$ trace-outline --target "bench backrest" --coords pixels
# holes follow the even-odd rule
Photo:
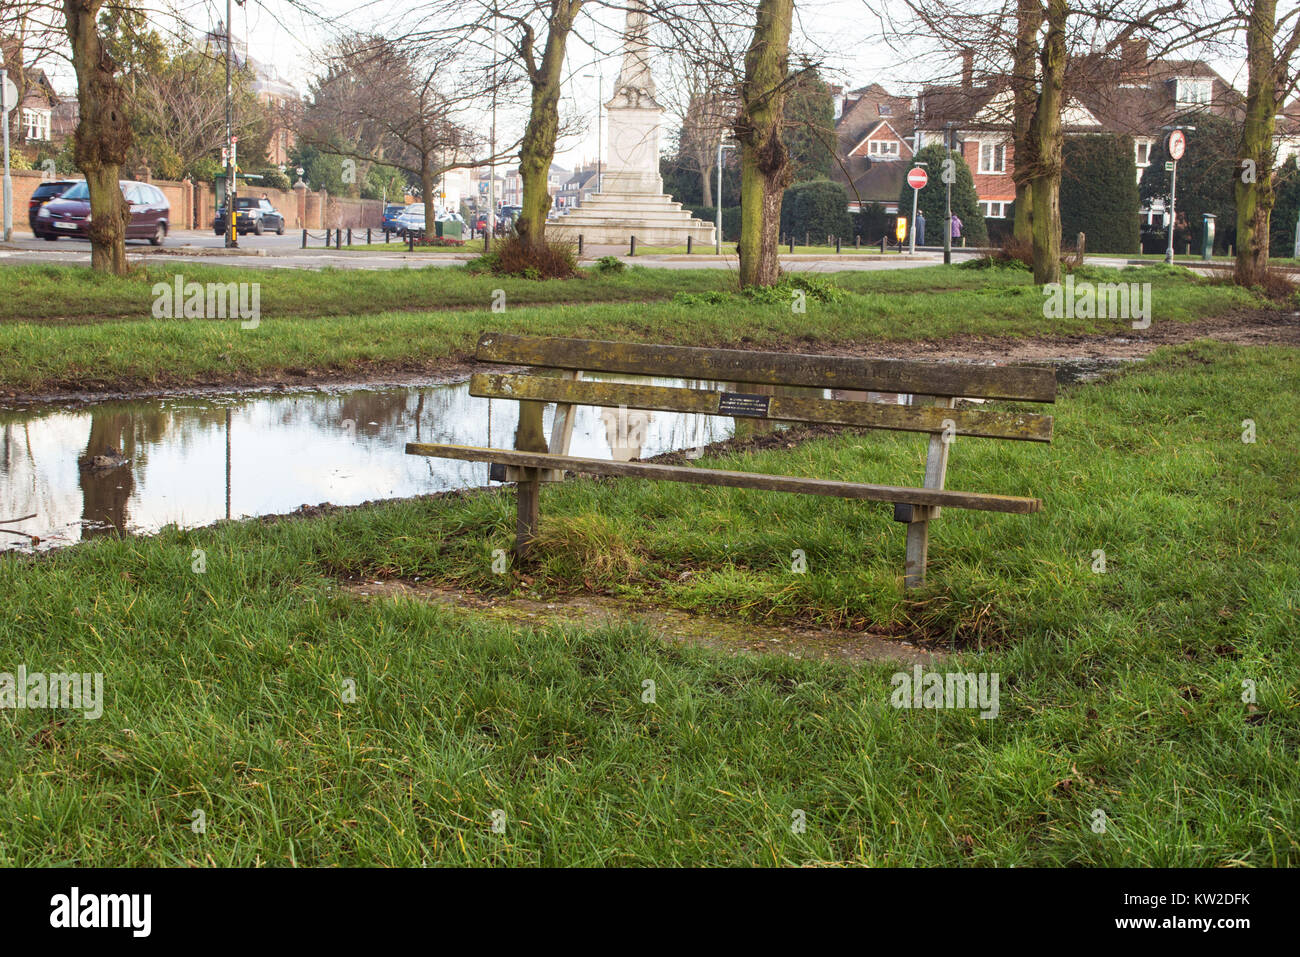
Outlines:
[[[505,373],[476,374],[471,378],[470,394],[481,397],[745,417],[909,431],[1045,442],[1052,440],[1051,416],[1011,411],[949,408],[942,404],[892,405],[859,400],[759,394],[727,390],[581,380],[581,372],[646,376],[741,384],[900,393],[950,399],[961,397],[1051,403],[1056,396],[1055,370],[1036,366],[999,366],[731,350],[485,333],[479,340],[476,357],[481,362],[569,371],[567,378]]]

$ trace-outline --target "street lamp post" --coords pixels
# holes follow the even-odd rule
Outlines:
[[[598,122],[597,126],[598,144],[596,180],[596,192],[601,193],[603,164],[602,160],[603,142],[603,74],[599,67],[594,75],[598,82]],[[594,74],[586,73],[583,78],[592,78]]]
[[[225,204],[226,214],[225,247],[230,248],[238,248],[237,223],[235,210],[237,163],[236,149],[237,145],[237,138],[234,134],[232,62],[233,31],[232,18],[232,0],[227,0],[226,5],[226,174]],[[242,6],[245,0],[236,0]]]
[[[947,152],[945,167],[943,174],[945,181],[945,215],[944,250],[944,264],[951,264],[952,219],[951,192],[952,181],[955,177],[955,163],[952,157],[952,123],[948,121],[945,125],[945,148]]]
[[[715,254],[721,256],[722,230],[722,192],[723,170],[723,158],[724,150],[735,149],[734,144],[730,145],[720,140],[717,153],[717,195],[715,199]]]

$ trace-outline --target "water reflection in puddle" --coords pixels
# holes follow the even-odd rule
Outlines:
[[[33,519],[5,526],[42,539],[41,547],[59,546],[114,531],[150,532],[170,523],[192,528],[221,519],[290,512],[305,503],[345,505],[488,484],[486,464],[405,455],[407,441],[512,447],[518,403],[470,397],[467,382],[425,387],[104,402],[90,406],[0,411],[0,521],[36,513]],[[635,458],[708,445],[731,436],[735,421],[724,417],[581,407],[576,412],[571,454],[596,458]],[[90,458],[118,452],[129,461],[117,467],[88,467]],[[28,547],[25,538],[0,533],[0,548]],[[685,385],[681,380],[655,380],[662,385]],[[545,418],[548,431],[554,407],[548,405]]]
[[[38,536],[44,549],[119,531],[147,534],[169,524],[192,528],[219,520],[290,512],[305,504],[347,505],[487,485],[487,464],[405,455],[407,441],[512,447],[518,412],[517,402],[470,397],[467,382],[431,386],[114,401],[74,407],[39,407],[0,412],[0,549],[29,548],[30,536]],[[582,457],[631,459],[710,445],[733,435],[735,420],[718,416],[578,407],[570,452]],[[1057,367],[1060,382],[1089,381],[1119,364],[1117,360],[1062,361]],[[898,403],[908,398],[890,393],[842,392],[834,397]],[[93,457],[113,453],[126,458],[125,464],[106,468],[87,467]],[[656,384],[729,388],[727,384],[655,379]],[[555,407],[548,406],[544,418],[548,433]],[[34,513],[35,517],[14,524],[5,521]]]

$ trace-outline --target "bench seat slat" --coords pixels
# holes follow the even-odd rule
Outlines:
[[[1043,402],[1053,402],[1057,391],[1053,368],[1032,366],[1001,366],[748,351],[606,341],[484,333],[478,343],[476,358],[483,362],[574,370],[746,383]]]
[[[907,406],[851,400],[832,400],[799,396],[765,396],[768,420],[842,425],[937,434],[945,430],[944,422],[950,419],[957,435],[1041,442],[1051,442],[1053,417],[1035,414],[986,410],[946,409],[929,406]],[[533,400],[615,408],[621,406],[638,409],[718,415],[734,414],[719,411],[719,404],[727,393],[711,390],[551,378],[515,374],[481,373],[471,376],[470,391],[472,396],[502,399]]]
[[[528,468],[559,469],[590,473],[721,486],[821,495],[871,501],[908,503],[1022,514],[1038,512],[1041,508],[1041,499],[950,490],[900,487],[641,462],[621,462],[542,453],[455,445],[407,443],[406,454],[448,458],[466,461],[488,461]]]

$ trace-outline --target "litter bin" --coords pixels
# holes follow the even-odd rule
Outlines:
[[[438,221],[436,224],[436,235],[441,238],[458,239],[462,239],[463,224],[457,221],[451,220],[446,221]]]

